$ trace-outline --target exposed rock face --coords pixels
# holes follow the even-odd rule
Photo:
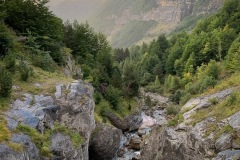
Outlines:
[[[106,124],[97,124],[97,126],[95,130],[92,135],[91,139],[90,148],[90,160],[111,160],[115,155],[120,146],[120,143],[122,135],[122,131],[111,126]]]
[[[29,158],[28,153],[21,153],[13,151],[12,149],[4,144],[0,144],[0,159],[3,160],[23,160],[30,159],[30,156]]]
[[[229,149],[231,149],[232,145],[232,135],[228,133],[224,134],[219,138],[216,140],[215,146],[218,151],[223,151]]]
[[[18,143],[23,145],[24,151],[22,152],[17,152],[12,149],[8,146],[4,144],[0,144],[0,159],[3,160],[36,160],[40,160],[39,152],[34,143],[32,143],[30,137],[25,135],[18,134],[14,134],[12,135],[12,139],[11,141],[15,143]]]
[[[217,157],[212,160],[239,160],[240,158],[240,150],[228,150],[218,153]]]
[[[88,159],[88,153],[89,141],[91,133],[95,128],[94,109],[95,105],[93,97],[93,87],[89,84],[85,82],[81,81],[74,81],[71,85],[67,86],[62,86],[64,85],[57,86],[57,91],[55,95],[56,97],[57,103],[60,108],[57,112],[59,122],[65,126],[77,132],[83,136],[85,140],[83,144],[81,146],[83,154],[82,158],[78,157],[77,159],[81,159],[86,160]]]
[[[107,112],[106,115],[114,127],[115,126],[117,128],[123,130],[121,131],[126,131],[128,128],[128,124],[123,120],[119,117],[113,113],[111,112]]]
[[[51,142],[51,150],[56,158],[64,159],[87,160],[89,159],[88,154],[88,149],[90,136],[95,127],[94,112],[94,108],[95,106],[93,96],[93,87],[89,84],[85,82],[81,81],[75,81],[69,85],[60,85],[56,87],[55,97],[51,96],[24,94],[23,100],[16,99],[13,103],[10,110],[6,114],[7,126],[12,130],[14,130],[20,122],[35,129],[43,133],[47,129],[54,129],[54,122],[57,121],[62,125],[73,131],[79,133],[84,139],[84,143],[74,149],[73,144],[68,136],[66,136],[60,133],[52,135]],[[28,136],[19,134],[20,135],[12,135],[12,142],[19,143],[24,145],[24,153],[18,153],[12,150],[6,145],[0,145],[0,160],[14,160],[15,158],[20,159],[40,159],[39,152],[34,144]]]
[[[79,150],[75,149],[73,144],[69,137],[65,135],[58,133],[53,135],[52,134],[51,141],[51,146],[50,150],[54,153],[56,159],[82,159],[84,158],[82,154],[82,150],[80,148]]]
[[[184,122],[187,123],[191,122],[191,116],[197,112],[195,111],[197,111],[203,108],[207,108],[207,107],[211,106],[211,102],[209,101],[212,99],[216,99],[214,100],[219,101],[223,100],[232,93],[233,89],[225,89],[227,90],[220,91],[216,93],[209,95],[208,95],[201,97],[195,98],[190,100],[181,108],[181,112],[183,112],[187,111],[187,112],[183,114]]]
[[[24,147],[24,148],[28,154],[30,160],[31,159],[38,160],[40,159],[39,155],[39,151],[35,145],[31,140],[29,136],[25,135],[18,134],[14,134],[12,135],[12,139],[11,141],[15,143],[19,143],[23,145]]]
[[[240,132],[240,112],[237,112],[237,113],[228,118],[229,119],[229,123],[232,128],[238,132]]]
[[[168,160],[197,160],[210,159],[214,157],[218,152],[220,152],[215,160],[235,159],[239,159],[240,155],[238,150],[226,150],[229,149],[237,148],[239,147],[231,132],[229,133],[224,133],[217,139],[215,139],[217,133],[214,131],[211,133],[206,134],[208,127],[211,126],[217,125],[220,129],[228,125],[232,127],[235,133],[239,134],[239,112],[233,115],[226,119],[221,120],[220,122],[214,117],[210,116],[204,120],[199,122],[194,126],[186,125],[187,123],[191,122],[191,116],[199,110],[206,107],[210,107],[212,105],[209,101],[209,99],[214,98],[218,101],[222,101],[228,97],[233,90],[234,89],[228,89],[209,95],[191,100],[184,106],[189,110],[182,116],[185,116],[183,122],[175,127],[162,127],[158,126],[154,127],[152,131],[145,139],[144,144],[141,150],[141,160],[162,160],[160,159]]]

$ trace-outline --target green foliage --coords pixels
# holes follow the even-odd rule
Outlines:
[[[11,140],[11,133],[7,126],[6,127],[7,123],[6,120],[4,120],[1,116],[0,121],[0,143],[4,143],[5,141],[5,143]]]
[[[31,139],[40,151],[40,154],[47,157],[51,157],[52,155],[50,151],[50,134],[48,133],[43,134],[39,133],[36,129],[30,127],[22,124],[21,124],[19,125],[18,125],[16,129],[18,132],[22,132],[23,133],[30,136]]]
[[[78,148],[80,144],[82,144],[84,140],[82,136],[80,134],[75,131],[75,132],[66,127],[62,125],[57,122],[54,123],[54,127],[53,131],[50,132],[55,133],[55,132],[57,133],[59,132],[64,134],[70,137],[71,141],[72,141],[75,148]]]
[[[226,61],[225,63],[226,67],[229,71],[233,72],[240,69],[240,36],[238,36],[238,38],[234,41],[229,49],[228,53],[226,57]]]
[[[33,69],[29,66],[23,61],[20,61],[20,63],[18,67],[19,73],[20,71],[20,76],[22,81],[28,81],[29,77],[33,74]]]
[[[177,115],[179,113],[180,109],[180,107],[176,105],[171,105],[167,106],[166,110],[166,114],[169,115]]]
[[[152,106],[152,102],[150,96],[147,96],[145,99],[145,104],[149,107],[151,107]]]
[[[0,18],[0,58],[6,55],[9,49],[11,49],[13,46],[13,39],[8,28],[7,27]]]
[[[118,103],[121,95],[121,91],[116,88],[115,88],[112,86],[108,86],[106,90],[106,94],[105,92],[104,96],[109,102],[112,106],[114,110],[116,110],[120,107],[117,105],[119,105]]]
[[[139,79],[137,71],[135,67],[131,62],[125,61],[123,68],[123,87],[125,95],[129,97],[133,97],[137,95],[138,95],[139,85]]]
[[[16,58],[14,54],[15,53],[10,53],[6,55],[4,59],[5,67],[7,70],[13,73],[15,72],[16,66]]]
[[[42,1],[34,0],[7,0],[4,5],[1,5],[1,9],[6,11],[7,15],[8,15],[5,20],[6,23],[15,30],[22,34],[27,33],[27,30],[29,30],[35,35],[39,35],[48,37],[55,40],[61,40],[62,36],[63,36],[62,27],[62,23],[61,19],[57,18],[48,8],[46,5],[48,1],[49,0],[40,0]]]
[[[2,67],[0,65],[0,76],[1,74],[0,79],[0,96],[3,97],[7,97],[11,94],[12,86],[12,78],[10,74]]]

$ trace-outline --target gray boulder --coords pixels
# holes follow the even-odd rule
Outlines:
[[[213,158],[213,160],[239,160],[240,158],[240,150],[225,150],[227,151],[223,151],[219,153],[218,154],[216,158]]]
[[[223,151],[231,148],[232,146],[232,139],[233,139],[231,134],[227,133],[222,135],[216,140],[215,146],[218,152],[219,151]]]
[[[60,133],[55,133],[57,134],[53,134],[51,138],[51,145],[50,149],[54,154],[55,159],[73,159],[75,154],[74,146],[70,138],[67,136]]]
[[[83,81],[77,81],[77,80],[67,86],[61,85],[60,85],[56,87],[57,90],[55,94],[56,98],[56,103],[60,108],[57,112],[57,116],[58,120],[61,124],[74,131],[79,133],[84,139],[83,143],[78,150],[78,156],[82,156],[82,158],[78,157],[77,159],[89,159],[88,152],[90,135],[95,128],[94,110],[95,106],[93,95],[94,91],[92,86],[88,83]]]
[[[3,160],[30,160],[30,156],[29,158],[28,153],[22,153],[13,151],[11,148],[4,144],[0,144],[0,159]]]
[[[239,132],[240,130],[240,112],[237,112],[237,113],[228,118],[229,119],[229,123],[230,125],[234,130]]]
[[[139,129],[142,124],[143,119],[141,115],[142,114],[137,112],[135,113],[130,115],[125,118],[124,120],[128,127],[129,132],[130,131],[133,131]]]
[[[120,146],[120,145],[122,134],[121,130],[117,129],[112,126],[105,124],[97,124],[97,126],[93,133],[91,137],[90,146],[90,160],[111,160],[116,154]]]
[[[112,112],[109,112],[105,113],[109,120],[110,120],[111,124],[117,128],[122,130],[123,131],[129,130],[128,129],[129,127],[127,123],[125,123],[127,122],[123,120],[119,117],[113,113]]]
[[[15,143],[19,143],[23,145],[25,152],[27,152],[30,159],[38,160],[40,159],[39,156],[39,151],[35,145],[31,140],[29,136],[20,134],[13,134],[12,137],[11,141]]]

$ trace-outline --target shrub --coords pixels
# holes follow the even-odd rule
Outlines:
[[[20,71],[21,80],[26,81],[28,81],[29,77],[33,74],[33,69],[26,64],[22,61],[21,61],[19,65],[19,73]]]
[[[0,76],[1,74],[0,79],[0,96],[3,97],[8,97],[10,95],[12,87],[12,78],[11,76],[4,68],[0,67]]]
[[[4,59],[5,64],[5,68],[9,71],[11,72],[15,72],[16,64],[16,58],[14,54],[12,53],[10,53],[6,55]]]
[[[5,56],[7,53],[10,47],[11,49],[13,45],[13,39],[10,33],[8,28],[0,21],[0,57]]]
[[[171,105],[167,107],[166,110],[167,115],[177,115],[180,110],[179,106],[175,105]]]
[[[173,103],[179,104],[180,98],[181,100],[182,92],[181,90],[177,90],[176,92],[169,97],[170,101],[175,102]]]
[[[184,105],[187,101],[191,99],[192,95],[190,93],[186,93],[185,95],[181,97],[180,101],[180,105]]]
[[[151,107],[152,106],[152,102],[150,96],[147,96],[145,99],[145,104],[149,107]]]

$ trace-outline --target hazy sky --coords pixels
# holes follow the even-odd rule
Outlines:
[[[80,21],[85,21],[105,0],[50,0],[49,4],[48,5],[53,12],[54,13],[65,21],[68,19],[68,20],[72,21],[75,19],[79,20]]]

